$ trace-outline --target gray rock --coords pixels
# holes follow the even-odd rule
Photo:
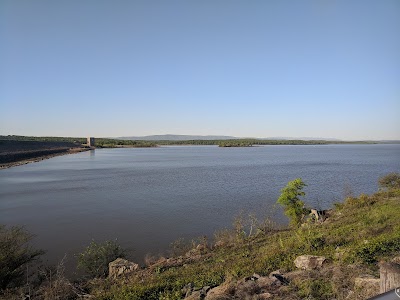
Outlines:
[[[205,298],[205,300],[229,300],[233,297],[231,297],[232,291],[232,287],[228,284],[225,284],[221,285],[211,289],[207,294]]]
[[[194,291],[187,297],[183,299],[188,300],[197,300],[204,299],[204,297],[201,297],[200,291]]]
[[[258,295],[258,299],[261,300],[268,299],[272,298],[272,294],[268,292],[264,292],[266,293],[262,293]]]
[[[182,291],[183,294],[185,294],[185,298],[186,298],[192,294],[194,288],[194,284],[193,283],[189,283],[183,287],[181,291]]]
[[[210,292],[211,287],[210,286],[206,286],[202,288],[200,292],[201,295],[205,297],[207,294],[209,290]]]
[[[117,258],[117,259],[109,263],[109,275],[107,275],[111,278],[115,278],[121,275],[127,274],[139,269],[139,265],[137,264],[121,258]]]
[[[267,291],[275,282],[276,278],[272,279],[268,277],[260,277],[257,281],[257,283],[261,291]]]
[[[310,270],[320,268],[326,260],[326,258],[322,256],[306,255],[301,255],[296,258],[294,262],[297,268],[306,270]]]
[[[275,283],[280,284],[287,285],[289,284],[289,280],[279,271],[274,271],[269,274],[269,278],[273,280]]]
[[[240,299],[244,299],[250,295],[253,295],[258,293],[260,289],[256,281],[243,279],[239,281],[238,281],[235,289],[236,291],[235,296]]]
[[[261,276],[255,273],[254,274],[250,276],[245,278],[245,281],[251,280],[254,281],[258,280]]]

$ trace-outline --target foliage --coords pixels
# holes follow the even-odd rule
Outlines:
[[[76,295],[73,290],[71,282],[65,277],[65,272],[66,254],[56,267],[48,267],[39,271],[43,281],[38,291],[38,295],[41,299],[46,300],[54,300],[52,299],[63,300],[76,299]]]
[[[380,178],[378,182],[381,189],[388,190],[388,191],[396,189],[400,189],[400,174],[398,173],[393,173],[390,173]]]
[[[97,148],[108,148],[127,147],[144,148],[151,147],[155,147],[157,146],[154,142],[150,141],[145,141],[125,140],[110,139],[100,138],[96,138],[96,139],[95,143]]]
[[[367,240],[356,249],[355,256],[358,260],[360,260],[364,263],[371,264],[375,264],[379,258],[392,253],[400,252],[400,233],[396,233],[394,234],[385,234],[376,238],[372,239],[371,241]]]
[[[185,296],[181,289],[190,282],[197,290],[205,286],[215,287],[225,282],[230,278],[236,281],[256,273],[265,277],[272,271],[279,269],[285,274],[295,269],[293,261],[297,256],[305,254],[326,256],[327,262],[322,269],[290,273],[294,276],[289,285],[279,289],[278,299],[345,299],[349,294],[349,290],[354,291],[354,297],[359,297],[358,291],[354,289],[354,279],[362,274],[377,274],[377,261],[393,257],[400,252],[400,195],[389,196],[381,192],[371,195],[362,195],[358,197],[350,197],[344,202],[329,212],[327,221],[318,224],[309,223],[299,228],[279,229],[268,226],[268,230],[253,230],[254,234],[250,234],[252,228],[259,228],[258,223],[251,216],[249,220],[237,218],[231,229],[222,231],[216,234],[216,242],[222,241],[218,246],[201,255],[173,257],[158,260],[145,269],[136,271],[122,280],[113,281],[97,279],[90,282],[88,292],[98,299],[181,299]],[[185,243],[178,241],[179,250],[185,248]],[[303,184],[297,185],[297,192],[302,193]],[[305,194],[294,194],[298,199]]]
[[[212,251],[200,259],[193,261],[183,261],[172,266],[158,264],[149,275],[149,270],[131,277],[128,284],[116,285],[110,288],[98,287],[98,293],[93,293],[101,299],[181,299],[184,295],[180,294],[181,289],[191,281],[197,289],[207,285],[212,287],[222,284],[229,277],[239,279],[254,273],[266,276],[272,271],[280,269],[284,272],[292,271],[295,267],[293,261],[299,255],[308,254],[325,256],[330,262],[328,266],[322,270],[303,274],[307,276],[294,282],[287,290],[283,290],[280,299],[344,299],[353,288],[354,278],[362,274],[373,274],[376,270],[376,262],[394,255],[400,251],[399,239],[400,225],[400,207],[399,196],[388,199],[385,194],[378,193],[373,195],[362,195],[347,201],[329,213],[329,221],[318,224],[310,223],[303,227],[286,230],[274,230],[254,235],[243,235],[242,239],[237,239],[237,233],[242,231],[245,220],[235,222],[233,229],[221,231],[216,234],[216,241],[224,241]],[[162,272],[156,271],[162,268]]]
[[[229,141],[223,141],[218,143],[219,147],[251,147],[253,146],[252,141],[246,140],[237,140],[231,141],[233,140],[227,140]]]
[[[304,202],[300,198],[301,196],[305,196],[305,194],[302,190],[306,185],[301,178],[298,178],[289,182],[286,187],[281,190],[281,194],[277,201],[278,204],[281,204],[284,208],[285,214],[289,217],[291,225],[297,227],[299,226],[307,211],[304,206]]]
[[[117,258],[124,258],[126,255],[126,251],[119,245],[114,241],[106,241],[103,243],[99,243],[92,241],[90,245],[86,248],[84,252],[78,254],[78,268],[83,270],[91,276],[94,277],[104,277],[108,275],[108,264]]]
[[[139,140],[127,140],[103,138],[96,138],[96,147],[117,147],[121,146],[136,147],[155,147],[158,145],[217,145],[223,147],[247,147],[255,145],[316,145],[339,144],[373,144],[377,142],[359,141],[336,141],[314,140],[268,140],[249,138],[222,140],[161,140],[157,141]],[[86,138],[80,137],[45,137],[23,136],[10,135],[6,136],[0,136],[0,141],[5,140],[32,141],[48,141],[55,142],[59,141],[70,142],[75,142],[85,144],[86,142]]]
[[[301,298],[304,299],[332,299],[333,293],[332,286],[330,282],[325,279],[319,279],[311,278],[306,280],[305,280],[298,284],[299,289],[298,293]]]
[[[3,225],[0,225],[0,289],[4,290],[9,287],[16,287],[22,284],[27,264],[33,261],[45,252],[41,250],[34,249],[28,244],[34,236],[21,227],[16,226],[12,227],[7,227]]]

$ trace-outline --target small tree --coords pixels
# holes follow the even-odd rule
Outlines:
[[[83,270],[91,276],[94,277],[104,277],[108,275],[108,264],[113,261],[117,258],[124,258],[126,255],[126,251],[119,245],[114,241],[107,241],[103,243],[97,243],[93,240],[90,245],[86,248],[84,252],[78,254],[78,268]]]
[[[7,227],[3,225],[0,225],[0,289],[2,290],[11,287],[17,287],[21,285],[26,271],[26,265],[34,260],[40,255],[44,254],[44,250],[37,250],[32,248],[29,243],[34,236],[20,226]]]
[[[306,214],[307,210],[304,206],[304,202],[300,200],[300,196],[305,196],[305,194],[302,190],[306,185],[300,177],[294,180],[289,182],[288,183],[285,188],[281,189],[281,194],[277,201],[277,203],[282,205],[284,209],[285,214],[290,220],[290,225],[297,227],[300,225],[302,220]]]
[[[400,189],[400,174],[398,173],[393,173],[390,173],[382,177],[380,177],[378,182],[379,184],[380,189],[386,190],[388,191],[396,189]]]

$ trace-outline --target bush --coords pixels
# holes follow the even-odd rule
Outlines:
[[[29,243],[34,236],[20,226],[7,227],[3,225],[0,225],[0,289],[3,290],[10,287],[17,287],[21,285],[25,274],[27,264],[35,260],[40,255],[44,254],[44,250],[37,250],[32,248]]]
[[[372,240],[367,242],[356,249],[356,258],[367,264],[375,264],[378,260],[384,256],[389,255],[393,253],[398,253],[400,250],[400,234],[396,234],[392,235],[388,234],[383,234]]]
[[[333,293],[334,295],[332,285],[329,281],[324,279],[319,279],[311,278],[300,283],[299,284],[298,289],[299,287],[298,295],[304,299],[332,299]]]
[[[391,190],[400,189],[400,174],[398,173],[390,173],[380,178],[379,179],[378,184],[379,182],[379,187],[384,190],[390,191]]]
[[[119,245],[114,241],[106,241],[103,243],[97,243],[93,240],[90,245],[86,248],[84,252],[78,254],[78,268],[83,270],[91,276],[94,277],[106,277],[108,274],[108,264],[113,261],[117,258],[126,258],[126,251]]]
[[[281,190],[281,194],[277,201],[277,203],[282,205],[284,207],[284,211],[287,217],[289,217],[291,225],[297,227],[300,225],[307,212],[307,210],[304,205],[304,201],[301,201],[299,197],[306,195],[302,190],[306,185],[301,178],[298,178],[289,182],[286,187]]]

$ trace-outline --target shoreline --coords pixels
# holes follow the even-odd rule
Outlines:
[[[42,155],[40,155],[36,157],[29,158],[11,162],[3,163],[0,164],[0,170],[19,166],[24,165],[31,163],[35,163],[38,162],[55,157],[60,156],[79,153],[95,149],[93,148],[84,148],[81,147],[77,148],[72,148],[68,150],[61,152]],[[47,149],[50,150],[54,150],[52,149]]]

